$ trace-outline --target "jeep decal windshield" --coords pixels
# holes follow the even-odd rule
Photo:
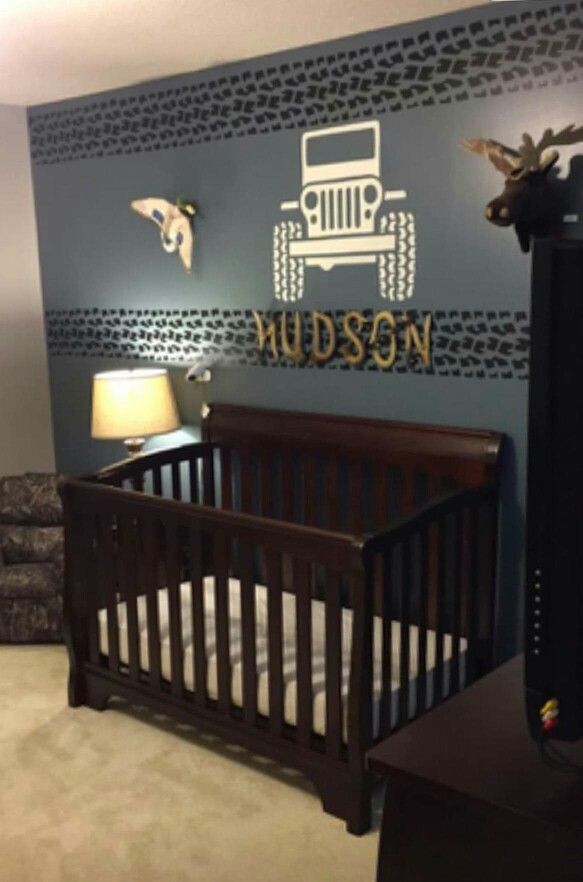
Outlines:
[[[306,135],[306,158],[308,166],[318,166],[331,163],[373,159],[375,155],[375,141],[374,130],[348,131],[325,135]]]
[[[365,122],[359,122],[313,130],[305,132],[301,139],[301,182],[303,187],[309,184],[358,178],[360,176],[380,176],[380,124],[378,120],[369,120]]]

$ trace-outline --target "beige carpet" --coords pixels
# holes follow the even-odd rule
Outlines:
[[[342,822],[323,813],[319,799],[301,776],[204,734],[121,703],[101,714],[85,708],[68,709],[65,699],[67,657],[62,647],[0,647],[0,882],[210,882],[292,882],[374,882],[377,832],[358,839],[346,833]],[[378,828],[378,805],[374,817]]]

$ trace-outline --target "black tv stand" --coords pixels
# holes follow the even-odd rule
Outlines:
[[[387,780],[387,786],[378,865],[378,882],[581,882],[583,878],[583,777],[552,769],[542,762],[538,746],[529,735],[524,707],[523,658],[517,657],[369,751],[369,767]],[[583,742],[560,745],[573,763],[583,765]]]
[[[555,698],[559,700],[559,714],[553,736],[567,742],[583,737],[583,241],[562,239],[536,240],[533,252],[530,355],[527,531],[525,602],[525,657],[528,713],[532,735],[537,738],[541,727],[539,711],[548,699]]]

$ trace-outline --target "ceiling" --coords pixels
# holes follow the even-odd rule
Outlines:
[[[0,0],[0,103],[30,105],[76,96],[213,66],[474,6],[479,0],[292,0],[109,0]]]

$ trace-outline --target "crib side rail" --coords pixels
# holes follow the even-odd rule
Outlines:
[[[301,750],[319,750],[332,761],[343,761],[346,756],[342,699],[342,608],[346,591],[351,595],[359,660],[366,656],[364,619],[366,594],[360,542],[349,536],[314,528],[140,494],[80,481],[66,481],[63,490],[67,529],[67,558],[66,599],[68,640],[77,696],[82,702],[84,669],[97,667],[117,682],[123,681],[154,694],[164,693],[193,708],[244,727],[259,728],[278,738],[292,739]],[[323,589],[325,629],[325,676],[318,686],[313,664],[314,616],[314,583],[317,578]],[[317,689],[325,690],[325,733],[314,735],[314,700]],[[290,666],[296,673],[296,725],[290,726],[287,695]],[[267,709],[259,707],[261,666],[269,672]],[[262,616],[266,629],[265,659],[258,659],[257,620]],[[357,746],[362,727],[348,720],[349,738]],[[240,607],[233,611],[232,578],[239,580]],[[284,571],[292,570],[295,594],[284,591]],[[351,674],[351,695],[364,689],[357,670]],[[240,618],[240,638],[233,633],[232,614]],[[160,630],[160,616],[167,613],[166,633]],[[209,589],[212,593],[213,616],[209,619]],[[166,607],[161,607],[160,588],[165,589]],[[211,589],[204,577],[214,576]],[[239,681],[233,672],[239,661]],[[107,653],[104,649],[104,629],[107,637]]]
[[[218,445],[208,442],[201,442],[157,450],[126,459],[98,471],[84,479],[91,483],[150,493],[156,496],[166,495],[176,500],[187,499],[192,502],[211,506],[215,506],[215,460],[214,451]]]
[[[438,703],[492,668],[494,644],[498,524],[498,487],[494,482],[448,494],[364,541],[363,548],[365,566],[376,609],[382,620],[382,660],[379,734],[381,738]]]

